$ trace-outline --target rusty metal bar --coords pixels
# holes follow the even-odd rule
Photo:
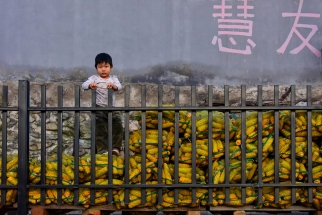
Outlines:
[[[142,184],[146,184],[146,111],[142,111],[141,116],[142,127],[141,138],[141,170],[142,168],[141,175],[141,182]],[[141,88],[141,107],[146,107],[146,87],[144,84]],[[146,198],[143,197],[146,196],[146,189],[142,188],[141,191],[141,196],[144,198],[141,198],[141,204],[145,204],[146,202]],[[163,150],[158,150],[161,151]]]
[[[230,201],[229,194],[230,196],[230,189],[229,191],[230,183],[229,179],[230,167],[230,151],[228,145],[229,147],[229,126],[230,128],[229,119],[229,110],[225,111],[225,153],[225,185],[224,183],[225,191],[225,203],[227,203],[227,205]],[[229,86],[225,85],[224,88],[224,103],[225,107],[228,107],[229,105]]]
[[[180,115],[178,110],[176,110],[175,113],[175,131],[174,154],[174,168],[177,170],[179,169],[179,155],[178,157],[179,149],[179,115]],[[179,102],[180,88],[177,86],[175,86],[175,107],[179,107]],[[174,191],[174,203],[177,204],[178,204],[179,194],[177,193],[179,193],[177,188],[175,188]],[[174,173],[174,184],[179,184],[179,171],[176,171]]]
[[[192,145],[192,164],[196,164],[196,124],[196,109],[192,110],[192,135],[191,139]],[[196,185],[196,165],[192,165],[192,203],[193,205],[196,201],[196,188],[193,186]],[[196,107],[196,86],[191,86],[191,105],[192,107]]]
[[[275,167],[274,168],[274,178],[275,184],[278,184],[279,182],[279,153],[276,152],[280,152],[279,151],[279,125],[278,121],[279,117],[279,110],[275,110],[274,113],[274,150],[276,153],[275,153],[274,158]],[[274,104],[277,108],[279,105],[279,87],[278,85],[274,85]],[[278,203],[279,201],[279,187],[275,187],[275,203]]]
[[[312,158],[312,116],[312,112],[313,111],[309,110],[307,112],[307,140],[308,146],[307,150],[308,164],[308,174],[307,172],[308,179],[308,183],[313,183],[313,179],[312,166],[313,165]],[[312,90],[310,85],[308,85],[307,88],[307,106],[311,106],[312,104]],[[313,192],[312,187],[309,187],[308,190],[308,201],[309,203],[313,203]]]
[[[262,178],[262,137],[262,128],[263,130],[262,123],[262,111],[258,111],[258,132],[257,130],[258,136],[258,157],[257,161],[258,177],[258,199],[257,197],[258,204],[261,204],[262,202],[262,195],[263,197],[262,188],[262,183],[263,185]],[[258,105],[259,107],[262,106],[262,85],[258,85],[257,88],[258,89],[257,96]]]
[[[1,186],[5,186],[6,184],[6,174],[7,154],[7,118],[8,114],[6,110],[2,110],[2,171],[1,182]],[[8,86],[3,86],[2,99],[2,105],[1,109],[7,107],[8,101]],[[1,192],[1,196],[6,196],[7,189],[2,189]],[[5,205],[6,203],[6,198],[1,198],[1,205]]]
[[[242,179],[241,180],[243,184],[246,183],[246,112],[244,109],[241,114],[242,126],[241,131],[242,131],[241,135],[242,139],[241,146],[242,155],[241,170]],[[246,106],[246,87],[247,86],[243,85],[241,87],[241,105],[242,107]],[[242,204],[245,204],[246,202],[246,190],[243,186],[242,191]]]
[[[113,148],[113,111],[109,110],[108,111],[108,154],[108,184],[111,185],[113,184],[113,152],[112,154]],[[114,106],[113,102],[113,98],[112,93],[113,95],[113,89],[109,88],[108,91],[108,107],[109,109]],[[108,203],[111,204],[113,203],[113,190],[109,188],[108,191]]]
[[[74,146],[73,150],[74,160],[74,185],[76,185],[76,187],[79,183],[79,149],[80,129],[80,113],[79,111],[75,111],[74,126]],[[75,87],[75,102],[74,106],[76,107],[80,107],[80,87],[81,86],[77,85]],[[74,191],[74,205],[78,205],[79,193],[79,189],[75,188],[77,189],[72,190]]]
[[[164,86],[160,85],[158,87],[158,107],[161,108],[161,110],[158,110],[158,149],[162,149],[162,113],[163,99],[163,87]],[[157,162],[158,168],[158,184],[162,185],[162,150],[158,150],[158,164]],[[162,193],[162,189],[159,188],[158,191],[158,204],[160,204],[163,202]]]
[[[213,159],[212,161],[213,154],[213,150],[212,125],[212,120],[213,113],[212,111],[208,111],[208,184],[213,184],[213,169],[212,171],[213,165]],[[213,87],[214,86],[210,85],[208,87],[208,106],[212,106],[213,100]],[[213,190],[212,188],[208,188],[208,204],[212,204],[213,198]]]
[[[125,111],[125,122],[124,133],[125,131],[124,139],[125,137],[124,144],[124,154],[125,158],[129,158],[129,135],[130,131],[129,130],[129,111]],[[125,184],[129,184],[129,159],[124,159],[124,182]],[[124,97],[125,101],[125,107],[129,107],[131,105],[129,104],[130,98],[130,86],[128,85],[126,85],[125,89],[125,93]],[[129,202],[129,189],[125,189],[124,192],[124,200],[125,204],[128,204]]]
[[[41,111],[41,184],[45,184],[46,182],[46,139],[46,111]],[[46,85],[42,85],[41,88],[41,107],[46,107]],[[41,189],[41,205],[45,205],[46,194],[46,190],[45,189]]]
[[[291,165],[292,169],[291,174],[291,182],[294,186],[296,183],[296,138],[295,140],[296,125],[295,120],[296,122],[296,115],[295,111],[292,110],[291,113]],[[293,85],[291,85],[291,106],[295,106],[295,86]],[[292,202],[293,204],[296,203],[296,188],[294,187],[291,192],[292,198]]]
[[[63,128],[63,121],[62,123],[63,117],[63,113],[62,111],[58,111],[57,114],[57,120],[58,134],[58,138],[57,157],[57,163],[58,167],[57,174],[57,182],[58,184],[62,184],[62,148],[63,140],[62,136]],[[58,98],[58,107],[63,107],[63,88],[62,86],[58,86],[58,94],[57,92]],[[58,205],[62,205],[62,189],[58,189],[57,192],[58,197],[57,198],[57,203]]]
[[[277,106],[264,106],[260,107],[256,106],[247,106],[243,107],[239,106],[216,106],[208,107],[210,106],[190,107],[184,107],[184,109],[189,111],[193,110],[198,111],[196,110],[201,110],[224,111],[240,111],[244,110],[249,111],[256,111],[260,110],[265,111],[272,110],[276,111],[283,110],[315,110],[322,109],[322,105],[317,105],[313,106]],[[31,107],[27,110],[34,111],[73,111],[77,110],[82,111],[95,111],[99,110],[124,111],[138,111],[147,110],[145,111],[152,110],[162,111],[165,110],[180,110],[183,108],[181,107],[177,108],[173,107],[145,107],[147,108],[139,107],[114,107],[110,108],[90,107],[81,107],[77,108],[73,107],[48,107],[44,108],[40,107]],[[2,110],[16,110],[16,108],[2,108]]]
[[[18,115],[19,119],[18,130],[19,131],[18,136],[18,170],[19,174],[18,175],[18,206],[19,204],[18,210],[18,214],[28,214],[28,202],[25,200],[28,199],[27,193],[28,191],[27,187],[28,183],[27,183],[29,164],[29,113],[28,108],[30,105],[30,98],[29,100],[30,92],[30,85],[29,81],[24,80],[19,82],[18,101]]]
[[[91,167],[90,165],[91,173],[91,184],[95,185],[95,180],[96,170],[95,166],[96,150],[96,137],[95,139],[96,133],[96,111],[92,111],[91,114],[91,156]],[[91,106],[96,108],[96,90],[91,90]],[[95,204],[95,190],[91,189],[90,192],[90,203],[91,205]]]

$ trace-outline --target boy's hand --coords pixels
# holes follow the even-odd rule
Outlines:
[[[91,83],[89,86],[90,89],[96,89],[97,88],[97,84],[95,83]]]
[[[111,88],[115,91],[119,89],[118,88],[115,84],[111,83],[108,83],[107,86],[107,88]]]

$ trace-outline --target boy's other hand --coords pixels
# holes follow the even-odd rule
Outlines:
[[[89,86],[90,89],[96,89],[97,88],[97,84],[95,83],[91,83]]]
[[[113,90],[117,90],[117,86],[116,85],[112,83],[108,83],[107,86],[107,88],[112,88]]]

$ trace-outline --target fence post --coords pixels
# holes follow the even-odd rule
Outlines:
[[[19,157],[18,166],[18,198],[18,214],[28,214],[28,201],[27,192],[28,181],[29,147],[29,113],[28,109],[29,105],[30,87],[29,81],[25,80],[19,80],[18,103],[18,159]]]

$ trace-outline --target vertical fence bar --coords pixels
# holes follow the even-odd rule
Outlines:
[[[113,123],[112,125],[113,112],[110,110],[108,110],[108,184],[111,185],[113,184],[113,152],[112,154],[113,148]],[[114,107],[113,106],[113,96],[112,98],[113,93],[113,89],[108,89],[108,108]],[[108,191],[108,203],[111,204],[113,203],[113,189],[109,188]]]
[[[141,182],[142,184],[146,184],[146,110],[144,110],[141,115],[142,127],[142,134],[141,147],[142,145],[141,152],[141,170],[142,168],[141,175]],[[143,85],[141,88],[141,107],[146,107],[146,85]],[[144,197],[145,195],[146,190],[147,189],[143,188],[141,190],[141,196]],[[146,198],[141,198],[141,204],[145,204],[146,202]]]
[[[307,150],[308,160],[308,182],[309,184],[313,183],[312,166],[313,165],[312,162],[312,112],[313,111],[309,110],[307,112],[307,142],[308,146]],[[311,87],[309,84],[307,87],[307,105],[309,108],[312,104],[312,92]],[[308,202],[311,203],[313,202],[313,194],[312,187],[309,187],[308,190]]]
[[[262,202],[262,195],[263,197],[262,190],[262,184],[263,186],[262,179],[262,139],[262,111],[258,111],[258,160],[257,158],[258,164],[257,163],[258,173],[258,204],[261,204]],[[260,108],[262,105],[262,85],[258,85],[257,89],[258,89],[257,99],[258,105]]]
[[[125,111],[125,125],[124,129],[125,133],[124,139],[125,137],[124,148],[124,153],[125,157],[124,162],[124,182],[125,184],[129,184],[129,159],[126,158],[129,158],[129,132],[130,134],[129,127],[129,111]],[[127,85],[125,87],[125,93],[124,97],[125,101],[125,107],[129,107],[130,95],[130,87],[131,86]],[[129,189],[127,188],[125,188],[124,195],[124,200],[125,204],[128,204],[129,202]]]
[[[213,147],[212,128],[212,121],[213,111],[208,111],[208,183],[209,185],[213,184],[213,172],[212,167],[213,169],[213,159],[212,161],[213,153]],[[208,106],[211,107],[212,107],[213,103],[213,87],[214,86],[210,85],[208,87]],[[212,200],[213,200],[212,196],[213,192],[213,188],[209,187],[208,190],[208,204],[212,204]]]
[[[179,169],[179,155],[178,157],[179,149],[179,113],[177,110],[175,113],[175,140],[174,145],[175,143],[174,162],[174,169],[177,170]],[[177,86],[175,86],[175,107],[179,107],[179,100],[180,88]],[[179,184],[179,171],[175,171],[174,174],[174,184]],[[175,188],[174,193],[174,198],[175,204],[178,204],[179,194],[177,193],[179,193],[177,188]]]
[[[95,166],[96,150],[96,111],[92,111],[91,114],[91,167],[90,165],[91,173],[91,183],[89,184],[95,184],[95,178],[96,170]],[[91,90],[91,105],[92,107],[96,107],[96,90]],[[94,189],[90,189],[90,204],[93,205],[95,204],[95,191]]]
[[[41,112],[41,183],[42,185],[46,184],[46,140],[46,111],[44,110],[42,111]],[[41,107],[45,108],[46,106],[46,86],[44,83],[41,87]],[[41,191],[41,204],[45,206],[46,191],[47,190],[42,188]]]
[[[195,204],[196,200],[196,189],[194,185],[196,184],[196,165],[193,164],[196,164],[196,109],[193,109],[192,112],[192,204]],[[192,107],[196,107],[196,86],[192,86],[191,89],[191,105]]]
[[[158,109],[159,107],[158,114],[158,159],[158,185],[161,185],[162,183],[162,143],[162,110],[159,109],[162,108],[163,98],[163,87],[164,86],[160,85],[158,87]],[[162,193],[162,188],[159,187],[158,190],[158,204],[160,204],[163,202]]]
[[[292,185],[295,185],[296,183],[296,142],[295,138],[296,126],[295,120],[296,118],[296,114],[294,110],[291,110],[291,165],[292,169],[291,174],[291,181]],[[293,84],[291,87],[291,105],[292,107],[295,106],[295,87]],[[294,187],[292,187],[292,203],[295,204],[296,202],[296,188]]]
[[[275,165],[274,174],[274,178],[275,184],[279,184],[279,141],[279,110],[275,110],[274,113],[274,149],[275,153],[274,160]],[[279,87],[278,85],[274,85],[274,104],[277,108],[279,105]],[[275,203],[279,203],[279,187],[275,187]]]
[[[242,115],[241,113],[242,119],[242,125],[241,129],[242,133],[241,137],[242,137],[241,149],[242,153],[241,172],[242,178],[241,182],[242,184],[246,184],[246,111],[244,110],[242,110]],[[247,86],[243,85],[241,87],[241,106],[244,107],[246,106],[246,87]],[[242,187],[242,203],[245,204],[246,202],[246,188],[244,187]]]
[[[73,153],[74,157],[74,185],[77,186],[79,185],[79,148],[80,128],[80,111],[75,111],[74,126],[74,145],[73,149],[74,149]],[[75,107],[80,107],[80,87],[81,86],[77,85],[75,87]],[[74,205],[76,205],[78,204],[79,194],[79,189],[75,188],[77,189],[74,189]]]
[[[63,139],[62,134],[63,128],[62,115],[62,111],[58,111],[57,115],[58,121],[57,126],[58,124],[58,140],[57,159],[58,166],[57,177],[57,184],[61,185],[62,183],[62,149]],[[63,88],[62,86],[58,86],[58,107],[63,107]],[[57,195],[58,195],[57,199],[57,203],[58,205],[62,205],[62,190],[60,187],[57,191]]]
[[[23,80],[19,81],[18,104],[18,117],[19,121],[18,126],[19,131],[18,136],[18,173],[19,171],[18,178],[18,214],[24,215],[28,213],[27,188],[27,184],[29,161],[29,113],[28,109],[29,107],[30,85],[29,81]]]
[[[6,183],[6,174],[7,154],[7,118],[8,114],[6,110],[3,110],[2,113],[2,159],[2,172],[1,181],[2,181],[1,185],[5,185]],[[7,107],[8,101],[8,86],[3,86],[2,101],[2,105],[3,107]],[[7,189],[2,189],[1,192],[1,196],[6,196]],[[6,201],[6,198],[1,198],[1,205],[5,205]]]
[[[225,113],[225,202],[227,205],[230,201],[229,194],[230,196],[230,189],[229,185],[230,183],[229,179],[230,161],[229,139],[229,129],[230,125],[229,120],[229,111],[226,110]],[[224,103],[225,107],[228,107],[229,105],[229,87],[230,86],[226,85],[224,87]]]

